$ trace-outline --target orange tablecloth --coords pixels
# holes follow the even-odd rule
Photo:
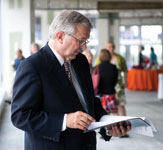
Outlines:
[[[128,71],[127,78],[128,89],[131,90],[144,90],[151,91],[149,90],[157,91],[158,87],[158,75],[159,73],[163,73],[163,70],[148,70],[136,69],[132,69]]]

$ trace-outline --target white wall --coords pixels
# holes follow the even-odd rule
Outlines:
[[[17,48],[23,49],[22,50],[25,57],[26,57],[30,55],[31,32],[30,15],[30,0],[21,0],[23,1],[14,0],[14,4],[12,9],[10,6],[10,0],[1,0],[1,11],[2,15],[1,20],[1,26],[2,34],[3,36],[1,41],[0,42],[2,53],[2,55],[0,55],[2,62],[3,81],[4,87],[7,91],[11,85],[11,79],[12,71],[11,62],[14,60],[15,56],[15,52]],[[19,7],[18,2],[21,2],[21,7]]]

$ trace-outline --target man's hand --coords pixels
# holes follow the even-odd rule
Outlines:
[[[89,115],[83,112],[79,111],[76,112],[67,114],[66,125],[67,128],[73,128],[77,129],[86,130],[91,123],[91,122],[95,122],[95,119],[93,118]]]
[[[114,124],[110,126],[108,126],[108,130],[109,134],[111,134],[113,136],[120,137],[126,135],[126,131],[127,132],[131,130],[131,124],[130,123],[126,121],[127,122],[122,122],[115,124]]]

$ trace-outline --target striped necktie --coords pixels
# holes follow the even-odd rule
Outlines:
[[[81,95],[79,91],[79,88],[77,91],[72,81],[72,76],[70,70],[70,65],[66,60],[63,65],[64,67],[65,72],[69,80],[77,95],[79,99],[79,100],[81,103],[83,107],[86,111],[87,113],[88,111],[87,104],[86,103],[83,96],[82,98]],[[81,92],[82,94],[82,91]]]
[[[70,69],[70,68],[69,64],[66,60],[63,65],[64,67],[65,72],[68,78],[72,85],[73,85],[71,74]]]

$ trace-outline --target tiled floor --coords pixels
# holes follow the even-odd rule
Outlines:
[[[97,134],[97,150],[108,150],[106,149],[115,150],[163,150],[163,101],[161,101],[157,100],[157,93],[155,92],[144,92],[126,91],[127,99],[127,106],[126,104],[127,114],[130,116],[144,116],[148,118],[152,121],[156,128],[158,132],[156,133],[154,137],[149,137],[141,135],[134,134],[129,133],[130,137],[128,138],[121,138],[113,137],[110,142],[106,142],[102,140],[99,138],[99,134]],[[23,150],[23,132],[17,129],[11,124],[10,117],[10,105],[6,104],[5,103],[4,111],[3,115],[0,120],[0,150]]]
[[[4,112],[0,120],[0,150],[23,150],[23,135],[24,133],[13,126],[10,119],[10,106],[9,104],[5,104],[4,107],[3,113]]]
[[[103,141],[98,138],[97,150],[106,150],[108,146],[108,149],[117,150],[163,150],[163,105],[163,101],[159,101],[157,98],[157,93],[155,92],[143,92],[127,91],[127,103],[126,107],[128,116],[133,116],[146,117],[150,119],[152,121],[158,132],[156,133],[154,137],[150,137],[131,133],[129,135],[131,136],[128,138],[115,138],[117,137],[112,138],[110,142],[108,143]]]

